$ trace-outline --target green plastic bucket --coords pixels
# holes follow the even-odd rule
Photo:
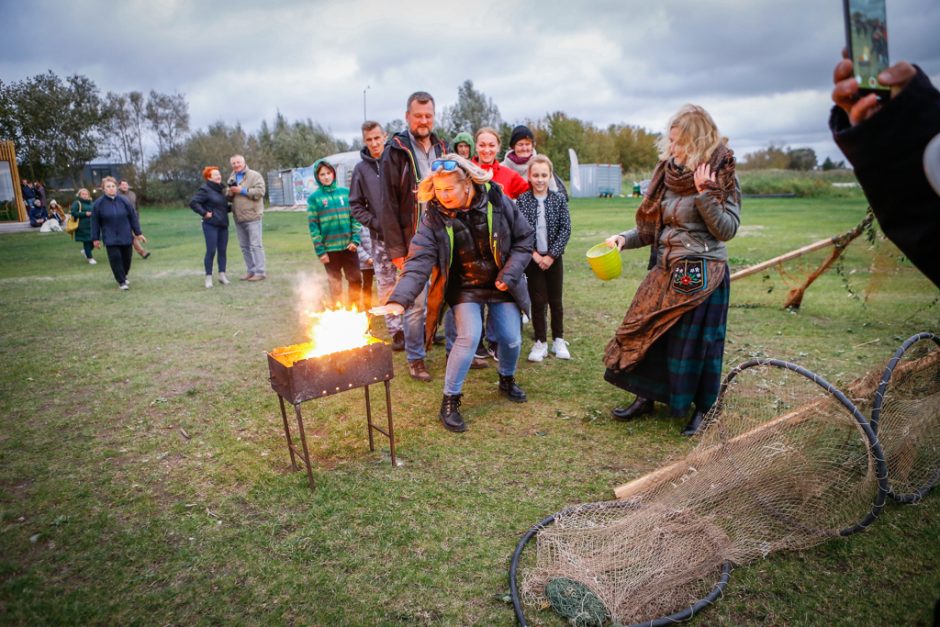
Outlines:
[[[605,243],[601,243],[592,247],[587,251],[586,255],[589,265],[597,277],[602,280],[610,280],[620,276],[622,269],[622,264],[620,252],[616,247],[610,247]]]

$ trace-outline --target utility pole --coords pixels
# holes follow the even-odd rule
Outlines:
[[[366,95],[367,90],[371,88],[371,87],[372,86],[368,85],[363,90],[363,119],[364,123],[368,118],[367,118]]]

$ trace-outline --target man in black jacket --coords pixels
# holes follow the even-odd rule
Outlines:
[[[415,92],[408,98],[405,117],[407,129],[393,136],[382,156],[381,176],[384,195],[380,219],[387,255],[399,270],[403,268],[409,245],[419,224],[426,204],[419,203],[416,195],[417,183],[430,173],[430,163],[445,153],[445,145],[433,133],[435,107],[433,97],[425,92]],[[410,376],[421,381],[430,381],[431,377],[424,363],[426,353],[423,337],[425,323],[427,290],[425,288],[404,313],[404,341]]]
[[[381,160],[387,139],[387,134],[378,122],[370,120],[363,123],[361,128],[364,147],[360,154],[362,160],[354,167],[351,180],[349,198],[351,215],[370,231],[373,266],[377,280],[379,302],[384,304],[395,285],[398,272],[386,252],[380,218],[382,205]],[[399,351],[404,349],[404,334],[402,328],[402,316],[387,315],[385,319],[387,330],[393,341],[393,349]]]
[[[926,172],[938,164],[925,162],[931,153],[925,151],[929,142],[940,135],[940,94],[921,69],[902,60],[880,74],[877,81],[891,88],[891,98],[882,104],[873,93],[859,98],[859,86],[854,74],[852,60],[844,59],[835,67],[832,97],[834,104],[829,123],[836,143],[852,164],[857,178],[885,235],[936,285],[940,288],[940,255],[935,251],[940,243],[940,198],[929,182]]]

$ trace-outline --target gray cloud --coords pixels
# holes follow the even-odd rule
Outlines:
[[[454,101],[458,84],[467,78],[494,100],[507,122],[537,119],[556,109],[600,125],[628,122],[659,131],[676,107],[689,100],[707,106],[740,154],[773,142],[812,146],[823,156],[839,157],[826,129],[832,68],[844,43],[841,3],[835,1],[665,0],[652,7],[645,2],[604,0],[575,3],[557,1],[481,0],[469,6],[369,0],[336,2],[274,1],[266,4],[241,0],[215,5],[179,0],[132,0],[118,4],[89,0],[65,1],[37,0],[0,5],[0,18],[10,39],[0,62],[0,79],[11,82],[50,69],[61,75],[79,73],[91,77],[103,91],[153,90],[186,94],[194,128],[220,120],[254,129],[278,110],[291,119],[310,118],[349,140],[357,134],[362,115],[362,94],[367,89],[368,116],[384,121],[402,117],[406,95],[421,88],[436,96],[440,108]],[[891,58],[915,60],[934,78],[940,73],[940,4],[934,0],[910,0],[888,4]]]

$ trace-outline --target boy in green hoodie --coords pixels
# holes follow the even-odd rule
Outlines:
[[[357,252],[360,241],[361,224],[351,216],[349,202],[349,189],[336,186],[336,172],[334,166],[322,159],[314,163],[314,171],[320,187],[307,198],[308,227],[317,256],[324,265],[328,276],[330,305],[341,303],[347,307],[351,305],[361,308],[361,288],[362,280]],[[342,278],[344,274],[348,285],[347,299],[343,299]]]

